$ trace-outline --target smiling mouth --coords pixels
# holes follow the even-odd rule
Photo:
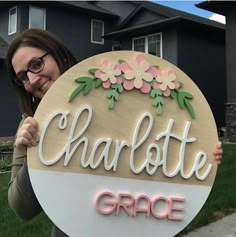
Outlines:
[[[44,83],[39,89],[40,91],[44,92],[46,88],[47,88],[50,83],[50,81],[48,81]]]

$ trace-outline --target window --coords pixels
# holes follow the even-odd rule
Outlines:
[[[8,29],[8,33],[9,35],[17,32],[17,7],[14,7],[10,9],[9,12],[9,18]]]
[[[104,44],[104,39],[101,37],[104,33],[104,22],[99,20],[92,19],[91,22],[91,42],[94,43],[100,44]]]
[[[116,45],[112,45],[112,51],[117,51],[121,50],[121,45],[119,44],[114,44]]]
[[[138,38],[134,38],[132,44],[132,50],[142,52],[148,53],[159,57],[162,57],[162,37],[161,33],[159,33],[157,34],[149,35],[140,37]]]
[[[34,28],[45,29],[46,27],[46,11],[45,9],[36,7],[30,6],[29,13],[29,28]]]

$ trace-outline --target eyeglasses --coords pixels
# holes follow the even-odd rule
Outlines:
[[[40,57],[33,60],[28,64],[28,67],[26,71],[22,71],[17,74],[16,76],[16,80],[15,80],[17,85],[21,86],[27,83],[29,80],[27,73],[30,72],[36,74],[37,74],[42,71],[45,65],[45,63],[43,59],[45,56],[49,54],[48,52],[46,53]]]

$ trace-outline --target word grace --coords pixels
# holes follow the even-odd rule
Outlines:
[[[113,213],[117,216],[119,216],[122,209],[129,217],[135,217],[139,213],[145,213],[148,218],[151,213],[153,217],[157,219],[166,219],[170,220],[181,221],[183,217],[181,213],[184,209],[182,204],[186,200],[182,197],[171,197],[173,196],[167,197],[160,195],[156,196],[151,199],[151,198],[144,194],[140,194],[136,196],[129,193],[119,193],[116,195],[109,191],[105,191],[97,195],[95,203],[95,207],[98,212],[103,215],[109,215]]]

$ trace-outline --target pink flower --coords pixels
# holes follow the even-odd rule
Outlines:
[[[126,80],[123,82],[123,85],[126,90],[131,90],[134,88],[140,89],[141,92],[145,93],[149,93],[151,88],[150,83],[153,79],[156,74],[157,69],[153,67],[151,67],[149,63],[145,60],[143,55],[139,55],[134,59],[129,62],[129,63],[125,62],[120,65],[121,69],[124,73],[124,76]]]
[[[119,64],[112,63],[112,62],[108,60],[104,60],[102,63],[102,64],[101,68],[96,71],[95,74],[96,77],[101,79],[103,82],[102,86],[106,89],[110,88],[111,84],[119,83],[120,85],[122,82],[122,80],[119,76],[121,75],[121,71],[120,66]]]
[[[153,87],[156,89],[159,89],[163,91],[163,95],[167,97],[170,95],[170,90],[177,89],[179,88],[179,84],[177,80],[176,81],[176,76],[173,70],[171,69],[168,69],[164,70],[160,70],[156,75],[155,80],[157,80],[153,83]]]

